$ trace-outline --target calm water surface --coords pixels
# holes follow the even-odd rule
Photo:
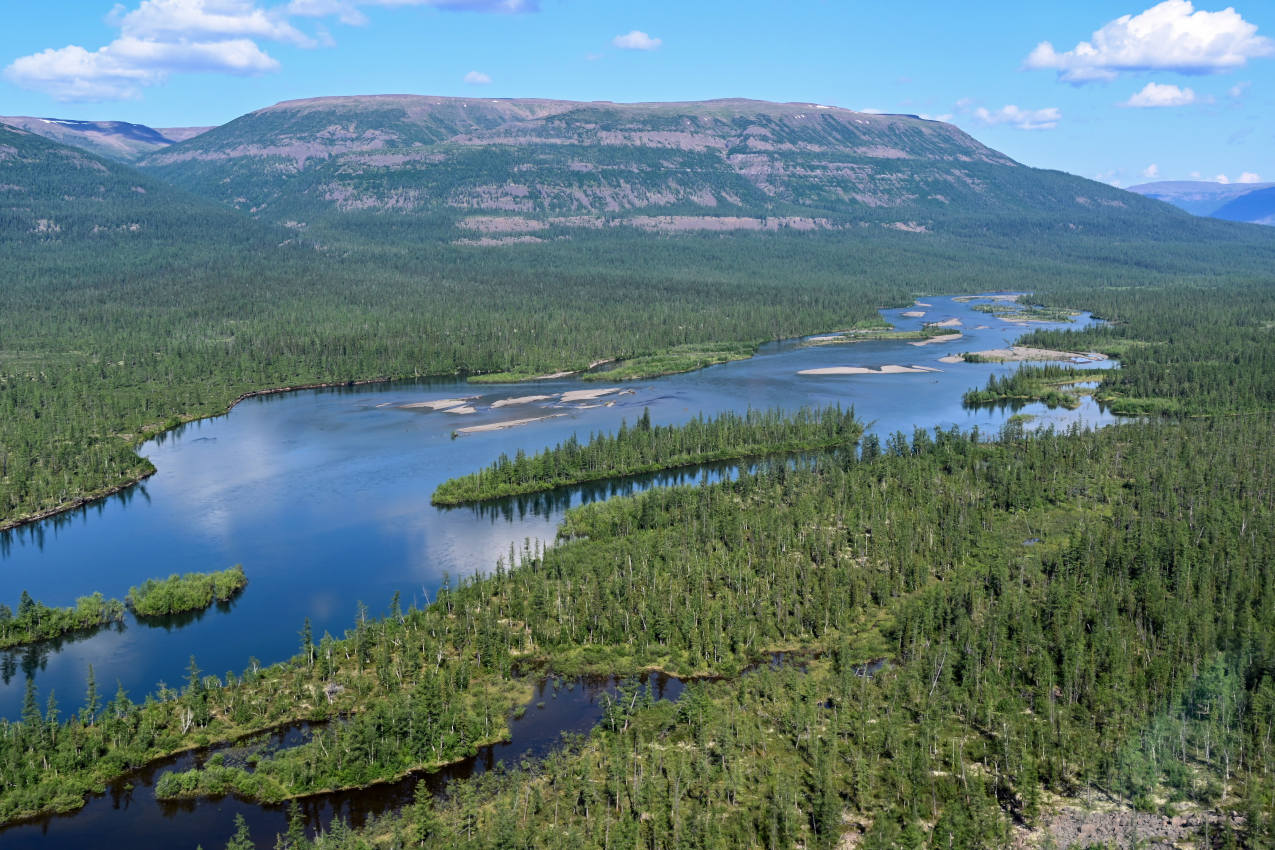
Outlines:
[[[352,624],[359,601],[381,613],[397,591],[406,603],[427,601],[448,578],[484,571],[530,538],[550,542],[565,507],[656,484],[699,481],[700,470],[578,488],[483,508],[436,509],[428,501],[435,486],[446,478],[476,470],[503,452],[539,450],[571,436],[613,430],[648,407],[656,424],[678,423],[702,412],[839,403],[854,408],[878,433],[955,425],[995,432],[1013,410],[964,411],[960,395],[1016,364],[940,364],[939,356],[1005,346],[1026,331],[947,298],[932,298],[923,318],[905,318],[895,309],[883,313],[902,330],[949,318],[961,319],[964,339],[920,347],[897,341],[811,347],[792,342],[767,344],[756,357],[687,374],[619,385],[627,392],[594,400],[560,401],[561,393],[615,386],[569,379],[514,385],[474,385],[452,379],[293,393],[249,399],[225,416],[189,425],[142,448],[159,470],[152,478],[120,495],[73,513],[0,536],[0,600],[14,607],[23,588],[48,605],[67,605],[93,590],[122,599],[130,586],[175,572],[217,570],[241,562],[251,582],[238,600],[188,619],[155,627],[130,619],[121,627],[0,655],[0,717],[17,717],[27,677],[34,678],[42,704],[52,690],[67,714],[81,704],[88,665],[109,697],[119,683],[138,702],[161,681],[179,685],[192,654],[206,674],[244,670],[253,658],[269,664],[295,654],[303,621],[309,616],[315,633],[339,636]],[[930,365],[943,371],[893,375],[799,376],[797,371],[826,366]],[[1088,401],[1076,412],[1027,406],[1039,424],[1106,424],[1113,419]],[[469,396],[475,413],[459,414],[402,405]],[[507,430],[452,435],[457,428],[541,416],[551,417]],[[493,407],[493,401],[548,394],[549,400]]]

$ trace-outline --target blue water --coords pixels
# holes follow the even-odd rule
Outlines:
[[[374,613],[386,611],[394,592],[407,604],[428,601],[447,578],[482,572],[529,541],[551,542],[565,507],[654,484],[700,481],[698,470],[581,488],[485,508],[436,509],[428,501],[438,482],[488,465],[500,452],[535,451],[572,436],[614,430],[649,409],[656,424],[678,423],[702,412],[841,403],[855,409],[879,434],[955,425],[995,433],[1014,410],[964,410],[960,395],[1017,364],[941,364],[945,354],[1005,347],[1029,328],[1001,321],[948,298],[925,298],[925,318],[903,318],[899,309],[882,313],[902,330],[953,317],[962,320],[963,339],[920,347],[897,341],[809,347],[794,341],[767,345],[753,358],[686,374],[616,385],[567,379],[512,385],[477,385],[451,379],[290,393],[248,399],[225,416],[191,424],[142,448],[159,471],[146,482],[83,510],[0,535],[0,601],[15,607],[22,589],[49,605],[68,605],[93,590],[118,599],[149,577],[243,565],[250,583],[238,599],[181,625],[153,627],[130,620],[121,627],[0,655],[0,717],[18,715],[27,676],[34,677],[42,703],[52,689],[65,713],[80,707],[88,665],[109,697],[118,683],[137,701],[164,682],[179,685],[193,654],[206,675],[287,659],[298,650],[301,624],[310,617],[316,639],[327,630],[337,637],[353,623],[360,600]],[[1026,406],[1034,425],[1108,424],[1113,418],[1088,401],[1075,411]],[[887,365],[925,365],[942,371],[909,374],[800,376],[804,368]],[[499,399],[621,387],[594,401],[547,401],[492,408]],[[401,405],[474,395],[472,414],[456,414]],[[458,428],[539,416],[554,416],[507,430],[452,436]]]

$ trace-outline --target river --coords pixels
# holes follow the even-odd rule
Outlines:
[[[581,487],[482,508],[435,509],[428,500],[437,483],[488,464],[502,452],[535,451],[570,437],[615,429],[649,409],[656,425],[729,410],[833,404],[850,405],[878,434],[954,425],[996,433],[1014,409],[965,410],[961,393],[1017,368],[1017,364],[938,362],[943,355],[1005,347],[1031,328],[1065,325],[1007,323],[951,298],[926,298],[926,306],[881,311],[900,330],[917,329],[924,323],[959,318],[962,339],[923,346],[896,340],[843,345],[807,345],[798,340],[766,344],[753,358],[657,379],[611,384],[568,378],[521,384],[481,385],[450,379],[295,392],[247,399],[225,416],[196,422],[148,443],[141,449],[159,471],[139,485],[82,509],[0,535],[0,600],[14,607],[23,588],[43,603],[61,607],[94,590],[119,599],[143,580],[176,572],[219,570],[241,562],[250,584],[235,601],[195,616],[151,626],[130,618],[118,627],[0,654],[0,717],[19,715],[25,681],[33,677],[42,703],[52,690],[67,714],[82,704],[87,668],[93,664],[99,688],[108,698],[120,685],[138,702],[163,682],[179,684],[193,655],[204,672],[220,674],[287,658],[298,651],[303,620],[310,618],[316,639],[326,631],[338,637],[353,623],[360,600],[379,614],[397,591],[405,604],[424,604],[449,577],[488,570],[500,556],[532,539],[550,543],[566,507],[657,484],[694,482],[723,472],[693,470]],[[1026,405],[1035,425],[1106,425],[1114,419],[1088,398],[1076,411]],[[921,365],[937,372],[802,376],[799,371],[834,366],[877,366]],[[473,413],[451,413],[411,404],[472,396]],[[551,416],[506,430],[455,433],[464,427]],[[563,402],[562,393],[616,387],[624,392]],[[553,398],[516,404],[492,404],[534,394]],[[1082,327],[1094,320],[1083,313],[1068,327]],[[18,836],[6,830],[5,845]]]

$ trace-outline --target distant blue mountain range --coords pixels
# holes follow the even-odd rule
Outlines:
[[[1196,215],[1218,218],[1225,220],[1275,225],[1275,183],[1238,183],[1226,184],[1204,181],[1163,181],[1129,187],[1129,191],[1151,198],[1164,201]]]

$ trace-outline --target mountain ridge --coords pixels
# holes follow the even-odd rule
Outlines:
[[[1275,207],[1265,210],[1242,204],[1232,206],[1248,195],[1275,187],[1275,183],[1268,182],[1250,183],[1219,183],[1211,181],[1180,180],[1176,181],[1160,181],[1128,187],[1128,191],[1166,202],[1195,215],[1220,218],[1226,220],[1254,223],[1270,223],[1261,219],[1275,213]]]
[[[0,116],[0,122],[55,141],[82,149],[121,162],[129,163],[146,154],[192,138],[213,128],[201,127],[156,128],[145,125],[113,120],[83,120],[28,116]]]

